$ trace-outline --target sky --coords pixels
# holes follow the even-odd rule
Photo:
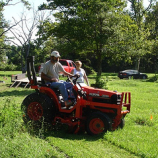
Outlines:
[[[4,12],[4,16],[7,21],[12,21],[12,17],[16,18],[20,18],[21,13],[23,13],[24,9],[27,13],[31,12],[27,10],[26,9],[23,5],[24,4],[19,3],[15,5],[6,6],[4,9],[5,9]],[[46,2],[46,0],[28,0],[32,7],[33,6],[34,6],[36,10],[38,7],[38,6],[44,2]],[[19,0],[13,0],[12,5],[14,1],[14,5],[16,2],[19,2]]]
[[[3,14],[6,21],[8,21],[10,24],[11,27],[14,23],[14,18],[17,22],[21,20],[22,13],[25,13],[27,19],[30,19],[27,22],[27,26],[28,24],[29,28],[31,28],[32,20],[31,20],[33,17],[33,11],[31,10],[27,10],[22,3],[19,3],[15,5],[10,5],[5,7],[4,10]],[[35,10],[37,11],[39,5],[44,3],[45,2],[46,4],[46,0],[28,0],[31,5],[34,9]],[[13,35],[9,30],[7,33],[8,38],[9,37],[13,37]],[[14,0],[9,4],[14,4],[20,1],[21,0]],[[19,29],[18,32],[18,34],[20,33],[21,29],[20,30],[19,28],[18,25],[13,28],[14,29]],[[35,39],[36,30],[34,30],[33,39]],[[18,40],[15,39],[14,42],[15,42],[17,43],[16,44],[21,45],[18,41]],[[12,43],[13,44],[15,44],[16,43]],[[24,30],[26,29],[25,27]],[[22,36],[22,33],[21,34]]]

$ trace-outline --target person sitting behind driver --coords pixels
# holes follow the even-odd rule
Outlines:
[[[60,55],[58,51],[52,51],[51,55],[50,56],[50,60],[45,63],[43,67],[43,69],[41,73],[41,77],[44,81],[45,79],[45,83],[50,84],[50,88],[58,88],[63,97],[63,99],[65,103],[66,108],[69,108],[73,103],[73,102],[68,100],[68,94],[67,90],[68,88],[72,89],[73,85],[70,83],[64,81],[60,81],[59,78],[59,72],[61,72],[65,75],[72,77],[73,75],[65,71],[63,67],[59,61]]]
[[[89,87],[89,82],[85,71],[82,67],[81,69],[82,63],[81,61],[75,61],[76,67],[77,68],[74,68],[71,72],[71,74],[76,75],[76,74],[80,76],[77,80],[78,83],[84,83],[84,79]]]

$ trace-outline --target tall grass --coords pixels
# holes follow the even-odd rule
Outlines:
[[[158,88],[157,83],[149,82],[143,82],[140,80],[122,80],[121,83],[118,79],[113,85],[111,89],[117,88],[120,91],[130,91],[132,99],[131,112],[126,118],[126,125],[124,129],[125,130],[121,130],[111,133],[109,134],[111,135],[106,135],[105,138],[113,143],[134,153],[142,157],[157,157],[158,153],[156,147],[158,144],[157,132],[158,130],[158,110],[157,106],[158,100]]]
[[[3,158],[11,157],[28,158],[33,158],[58,157],[64,157],[64,153],[59,152],[47,142],[45,140],[41,139],[39,135],[31,135],[24,124],[22,120],[22,114],[19,105],[17,104],[12,100],[12,101],[7,99],[4,105],[5,106],[1,106],[0,111],[0,157]]]

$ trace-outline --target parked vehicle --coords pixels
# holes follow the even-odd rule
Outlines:
[[[76,67],[75,63],[71,60],[63,59],[59,59],[59,61],[63,66],[65,70],[66,71],[70,73],[71,73],[72,70]]]
[[[54,128],[62,126],[67,126],[69,132],[73,133],[77,133],[80,131],[86,132],[91,135],[97,135],[108,131],[115,130],[119,127],[123,128],[125,124],[125,120],[124,119],[126,115],[130,112],[131,102],[131,96],[130,92],[122,92],[122,93],[114,91],[107,90],[94,88],[81,83],[77,83],[78,76],[72,81],[69,77],[67,81],[72,83],[74,92],[75,98],[69,98],[74,102],[73,106],[72,106],[67,109],[64,104],[64,102],[59,90],[51,89],[50,85],[42,84],[37,81],[32,62],[34,62],[34,57],[30,56],[27,59],[27,70],[28,78],[31,84],[31,88],[35,90],[35,92],[30,94],[24,99],[22,103],[21,108],[23,112],[23,119],[26,124],[31,123],[30,125],[37,127],[41,126],[42,128],[45,123],[51,124]]]
[[[120,79],[127,78],[129,79],[133,77],[133,79],[147,79],[148,77],[146,74],[142,73],[137,70],[123,70],[125,71],[120,71],[118,74],[118,76]]]
[[[66,71],[70,73],[71,73],[72,70],[76,67],[75,63],[71,60],[63,59],[59,59],[59,61],[63,66],[63,67],[65,70]],[[39,76],[41,76],[41,73],[43,69],[44,63],[42,63],[39,68]],[[62,73],[61,74],[62,76]]]

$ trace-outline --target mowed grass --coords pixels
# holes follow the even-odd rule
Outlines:
[[[61,130],[57,131],[49,131],[45,132],[42,130],[37,133],[34,133],[27,128],[24,124],[22,118],[21,109],[20,107],[23,100],[27,95],[34,92],[34,90],[21,88],[9,88],[10,82],[10,77],[13,72],[0,72],[0,80],[5,80],[4,76],[7,77],[4,83],[0,83],[0,153],[0,157],[4,158],[8,157],[31,158],[43,158],[47,157],[54,158],[67,158],[69,157],[78,158],[82,157],[87,158],[91,157],[94,158],[128,158],[140,157],[149,158],[154,158],[158,157],[158,153],[157,149],[158,143],[158,105],[157,107],[158,99],[158,82],[148,82],[153,80],[154,74],[149,74],[149,80],[127,80],[125,79],[121,80],[117,78],[117,74],[113,73],[103,73],[102,78],[105,79],[109,79],[107,84],[108,90],[116,90],[119,92],[124,92],[126,91],[131,92],[131,110],[130,114],[127,114],[125,118],[125,127],[112,132],[108,132],[102,136],[93,137],[86,134],[82,134],[78,135],[65,133],[65,132]],[[89,76],[90,83],[94,83],[94,74]]]

